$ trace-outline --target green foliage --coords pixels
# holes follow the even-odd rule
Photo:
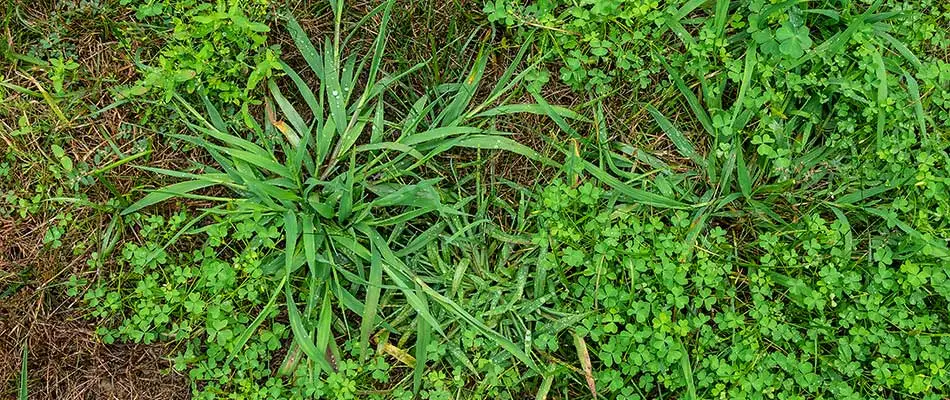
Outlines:
[[[544,255],[538,262],[559,275],[548,283],[550,293],[560,293],[557,309],[568,312],[593,311],[573,329],[587,337],[596,354],[597,388],[610,398],[651,399],[662,393],[685,395],[688,370],[702,398],[757,398],[765,393],[781,398],[879,398],[884,393],[903,393],[915,398],[938,398],[950,384],[946,371],[948,294],[946,257],[935,258],[925,252],[907,253],[902,261],[894,260],[892,247],[914,239],[891,234],[872,240],[873,257],[861,257],[863,250],[853,249],[848,221],[812,215],[785,231],[762,232],[753,248],[738,245],[728,231],[714,226],[695,245],[686,239],[692,221],[684,211],[657,215],[639,206],[616,203],[616,196],[587,183],[575,188],[556,181],[543,192],[538,212],[542,229],[535,239]]]
[[[533,1],[529,2],[496,0],[485,2],[484,10],[489,21],[516,28],[521,41],[527,39],[526,31],[536,30],[541,33],[532,36],[544,58],[558,63],[561,80],[578,90],[583,89],[606,93],[623,86],[644,89],[656,84],[668,62],[678,69],[686,69],[693,77],[708,76],[719,71],[734,73],[741,71],[741,63],[736,65],[750,42],[746,36],[734,41],[735,35],[750,35],[760,52],[770,56],[769,71],[782,59],[788,64],[819,63],[849,63],[855,60],[842,57],[829,57],[851,42],[858,44],[877,42],[883,49],[898,45],[907,49],[893,49],[903,54],[923,54],[926,48],[945,46],[947,35],[940,27],[946,25],[948,10],[938,7],[932,8],[930,0],[914,1],[843,2],[821,2],[804,5],[760,0],[718,1],[606,0],[574,2],[557,0]],[[810,78],[835,82],[831,76],[817,76]],[[785,84],[775,82],[780,93],[785,91]],[[839,67],[832,70],[849,71],[848,67]],[[805,71],[816,71],[820,69],[805,67]]]
[[[170,1],[136,1],[137,18],[175,27],[156,65],[133,92],[148,91],[169,102],[189,131],[171,136],[203,153],[182,170],[142,168],[177,182],[146,193],[120,213],[138,240],[123,245],[113,273],[91,283],[74,275],[65,283],[66,293],[83,297],[104,341],[177,342],[176,367],[190,376],[196,398],[492,398],[740,399],[905,398],[937,400],[950,391],[950,249],[950,117],[949,7],[936,1],[581,1],[485,2],[487,19],[514,28],[521,47],[510,68],[495,74],[487,67],[498,51],[482,41],[466,72],[454,82],[421,88],[403,77],[427,68],[425,63],[392,72],[386,58],[393,2],[385,2],[354,23],[344,23],[343,2],[330,2],[337,34],[314,44],[294,18],[281,17],[308,70],[293,69],[267,48],[266,3]],[[500,148],[554,170],[527,188],[486,172],[484,155]],[[48,142],[42,172],[78,189],[96,174],[59,139]],[[7,190],[0,216],[36,215],[49,194],[65,192],[44,182],[29,190]],[[561,80],[594,99],[574,110],[548,105],[540,93],[551,78],[546,68],[559,68]],[[77,73],[67,54],[51,55],[46,79],[57,97],[70,93],[69,80]],[[201,215],[145,216],[155,204],[186,199],[206,206]],[[61,249],[75,216],[65,211],[50,219],[43,243]],[[516,120],[520,112],[548,115],[561,131],[537,133],[537,120]],[[550,139],[533,149],[510,139],[501,127]],[[267,85],[262,119],[236,110],[255,102],[252,92]],[[19,118],[10,137],[21,138],[41,130],[41,121]],[[359,31],[372,23],[375,40],[352,43],[341,27]],[[21,153],[10,150],[0,164],[0,180],[16,169]],[[639,119],[631,135],[606,122],[620,115]],[[517,71],[520,60],[537,56],[544,67]],[[539,146],[563,152],[563,166],[540,153]],[[103,268],[104,252],[89,259],[89,268]],[[509,104],[528,93],[538,104]],[[589,136],[570,124],[592,122]]]
[[[136,85],[128,90],[127,94],[140,95],[148,93],[164,102],[170,101],[175,94],[192,94],[207,95],[220,104],[243,107],[258,99],[254,94],[260,83],[279,71],[277,49],[266,46],[270,28],[264,23],[269,15],[267,0],[244,1],[222,0],[207,2],[192,0],[121,0],[122,4],[135,9],[136,18],[170,30],[167,42],[163,44],[157,57],[144,68],[143,77]]]
[[[241,359],[242,355],[263,353],[255,339],[269,335],[268,346],[289,334],[289,354],[281,369],[305,387],[305,396],[355,397],[355,374],[363,371],[356,362],[342,356],[336,337],[352,332],[346,314],[360,315],[358,361],[370,358],[369,337],[379,329],[415,331],[415,371],[442,357],[430,358],[431,345],[462,326],[490,340],[492,353],[479,360],[479,367],[515,372],[499,363],[534,366],[529,347],[516,344],[450,298],[444,276],[429,274],[427,254],[450,226],[449,219],[468,213],[471,199],[460,199],[441,178],[420,178],[440,170],[439,155],[455,148],[483,150],[505,149],[544,162],[551,162],[492,127],[494,117],[530,110],[530,106],[506,103],[523,74],[514,74],[521,55],[481,102],[473,102],[488,59],[480,50],[470,72],[453,85],[431,89],[416,98],[399,100],[404,109],[394,111],[383,103],[393,97],[391,86],[404,74],[391,76],[380,69],[391,2],[374,10],[383,24],[370,52],[348,51],[347,43],[336,37],[316,47],[292,17],[287,20],[288,30],[321,86],[309,87],[291,67],[280,64],[304,102],[295,107],[274,81],[267,82],[279,115],[268,100],[264,124],[245,118],[245,127],[229,125],[206,96],[204,114],[182,100],[178,112],[194,134],[173,136],[207,152],[215,162],[192,171],[148,170],[185,180],[153,191],[121,212],[132,217],[145,207],[176,197],[211,200],[220,204],[206,211],[214,219],[201,221],[200,231],[209,235],[205,246],[183,260],[172,261],[160,241],[124,247],[123,255],[131,267],[131,276],[115,277],[112,282],[134,282],[135,293],[111,292],[100,286],[86,300],[100,319],[130,309],[135,312],[120,319],[117,328],[100,332],[105,338],[147,342],[166,339],[193,343],[179,360],[194,380],[219,382],[203,392],[245,393],[244,383],[226,383],[232,370],[246,370],[247,385],[262,384],[266,376],[257,366],[241,366],[242,362],[267,364],[262,358]],[[443,379],[417,375],[412,391],[436,399],[451,395]],[[170,236],[185,220],[178,216],[162,229],[161,220],[142,226],[145,232],[161,231]],[[240,254],[226,262],[217,258],[216,247],[233,246]],[[264,328],[278,314],[287,316],[287,329]],[[229,191],[228,197],[197,194],[212,185]],[[482,386],[498,391],[497,380]],[[175,235],[161,238],[173,242],[180,239]]]

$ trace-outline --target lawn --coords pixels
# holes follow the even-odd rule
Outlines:
[[[453,0],[377,0],[362,2],[291,0],[9,0],[0,11],[0,399],[58,399],[949,399],[950,391],[950,3],[934,0]]]

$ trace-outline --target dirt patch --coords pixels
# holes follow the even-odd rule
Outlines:
[[[94,325],[83,320],[72,310],[47,310],[42,297],[33,296],[28,289],[0,301],[0,376],[4,380],[0,392],[0,398],[13,398],[21,378],[20,372],[23,346],[27,345],[28,389],[29,399],[186,399],[190,397],[187,383],[184,377],[171,371],[171,363],[162,356],[167,351],[161,346],[129,345],[106,345],[100,342],[94,332]]]
[[[191,397],[186,378],[173,371],[166,355],[171,350],[162,345],[106,345],[95,335],[96,323],[85,319],[78,298],[65,296],[63,283],[70,274],[82,272],[91,254],[91,248],[74,254],[84,241],[95,241],[99,236],[87,231],[102,224],[99,214],[85,209],[77,209],[77,225],[86,227],[63,237],[64,245],[54,250],[42,242],[51,220],[45,212],[25,217],[0,218],[0,334],[0,399],[15,398],[20,383],[23,349],[27,349],[27,378],[29,399],[185,399]]]

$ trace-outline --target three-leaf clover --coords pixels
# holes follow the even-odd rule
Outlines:
[[[785,22],[776,32],[776,38],[779,42],[779,49],[783,54],[792,58],[799,58],[803,56],[806,50],[810,49],[813,43],[809,36],[809,31],[807,27],[803,25],[795,26],[789,22]]]

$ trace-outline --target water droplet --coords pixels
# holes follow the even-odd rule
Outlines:
[[[332,94],[333,97],[336,97],[340,94],[335,90],[333,90],[331,94]]]

